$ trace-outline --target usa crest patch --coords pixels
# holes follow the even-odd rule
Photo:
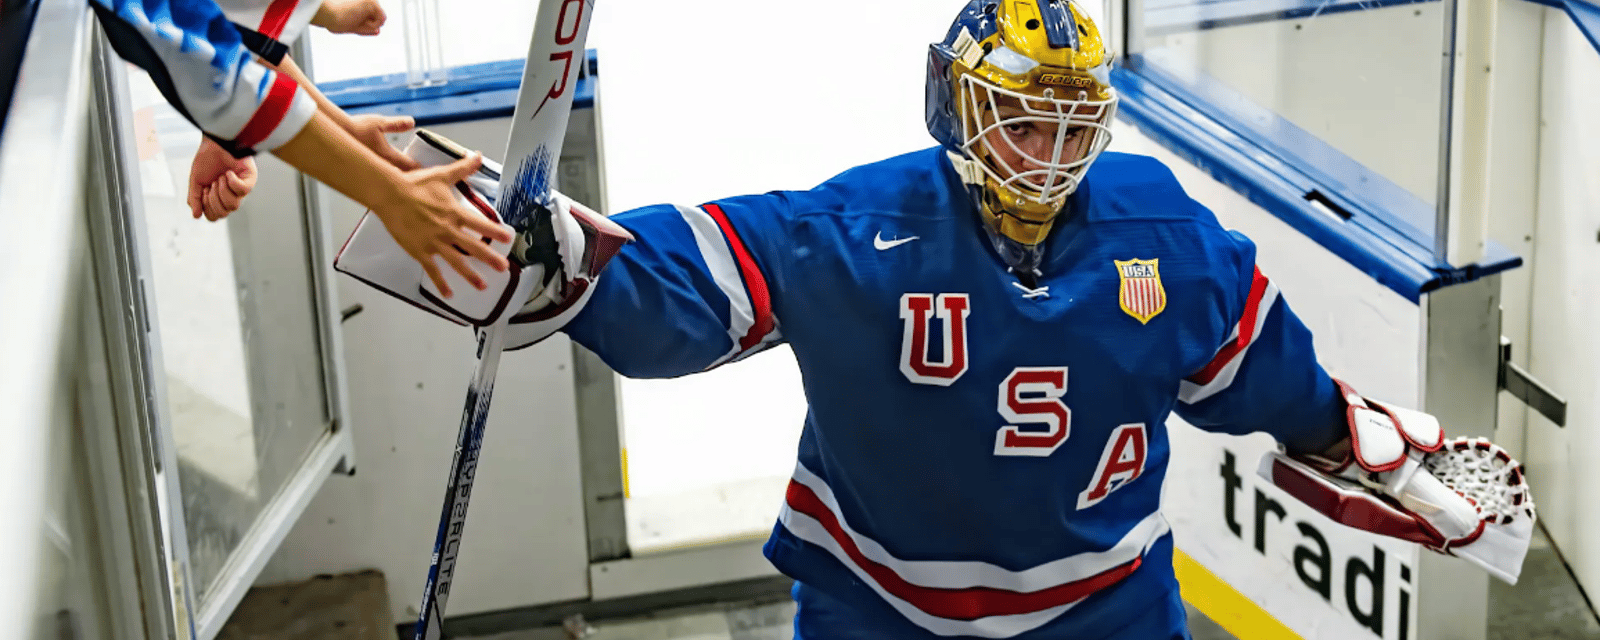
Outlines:
[[[1166,304],[1165,292],[1159,276],[1159,259],[1142,260],[1135,259],[1124,261],[1113,261],[1117,269],[1120,281],[1119,296],[1119,303],[1123,311],[1144,324],[1163,311]]]

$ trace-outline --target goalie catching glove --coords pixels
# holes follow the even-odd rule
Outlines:
[[[556,332],[576,315],[591,296],[602,269],[633,235],[603,216],[552,189],[547,202],[534,205],[527,229],[514,229],[514,242],[500,243],[484,239],[495,251],[510,258],[512,268],[500,273],[468,254],[466,258],[489,284],[484,291],[477,290],[451,269],[440,269],[456,294],[444,299],[419,264],[402,249],[372,212],[366,212],[334,261],[336,269],[401,300],[460,325],[489,326],[510,312],[504,349],[513,350],[529,346]],[[457,200],[465,207],[501,223],[493,205],[498,195],[501,166],[485,158],[481,170],[457,185]],[[468,156],[469,150],[433,132],[421,129],[404,152],[425,167],[444,165]]]
[[[1350,433],[1351,453],[1338,462],[1313,455],[1291,456],[1274,452],[1264,456],[1258,473],[1291,495],[1341,524],[1422,544],[1431,550],[1464,558],[1507,582],[1515,585],[1529,544],[1536,516],[1534,504],[1519,463],[1501,448],[1479,437],[1445,440],[1442,428],[1433,416],[1361,397],[1340,381]]]

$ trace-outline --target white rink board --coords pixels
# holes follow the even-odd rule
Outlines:
[[[1396,540],[1357,532],[1332,522],[1270,485],[1255,473],[1259,459],[1275,446],[1267,435],[1240,437],[1202,432],[1173,417],[1168,424],[1173,455],[1168,470],[1162,508],[1174,531],[1176,547],[1305,639],[1338,640],[1415,638],[1415,609],[1417,601],[1417,546]],[[1189,590],[1184,596],[1203,609],[1202,595]],[[1240,640],[1266,640],[1242,636]]]
[[[1177,547],[1279,621],[1308,640],[1395,639],[1416,637],[1418,546],[1340,526],[1284,494],[1257,475],[1258,461],[1276,445],[1268,435],[1237,437],[1200,432],[1175,417],[1168,421],[1173,452],[1162,506],[1173,527]],[[1224,226],[1242,232],[1258,244],[1258,267],[1281,288],[1283,298],[1313,332],[1319,359],[1334,376],[1344,379],[1366,395],[1409,406],[1420,403],[1421,309],[1255,205],[1120,122],[1112,149],[1158,157],[1173,170],[1190,195],[1213,210]]]

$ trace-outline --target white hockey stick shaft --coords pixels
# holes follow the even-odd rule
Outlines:
[[[478,357],[476,371],[467,391],[466,402],[451,465],[448,484],[427,582],[414,637],[418,640],[441,640],[444,607],[455,575],[456,561],[462,538],[466,512],[480,452],[504,338],[504,319],[494,325],[477,331]]]
[[[559,159],[582,66],[587,63],[585,40],[593,5],[592,0],[541,0],[509,136],[496,207],[501,219],[519,232],[526,228],[534,204],[547,204]],[[417,640],[441,640],[445,607],[454,578],[469,499],[485,431],[507,321],[513,313],[505,313],[497,323],[478,331],[477,368],[468,390],[428,578],[414,635]]]

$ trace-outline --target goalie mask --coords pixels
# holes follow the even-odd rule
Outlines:
[[[1058,0],[973,0],[959,14],[943,42],[930,45],[925,114],[930,133],[946,148],[955,167],[971,187],[993,246],[1012,270],[1026,277],[1037,273],[1047,235],[1096,157],[1108,146],[1117,97],[1109,82],[1110,56],[1094,23],[1072,1]]]

